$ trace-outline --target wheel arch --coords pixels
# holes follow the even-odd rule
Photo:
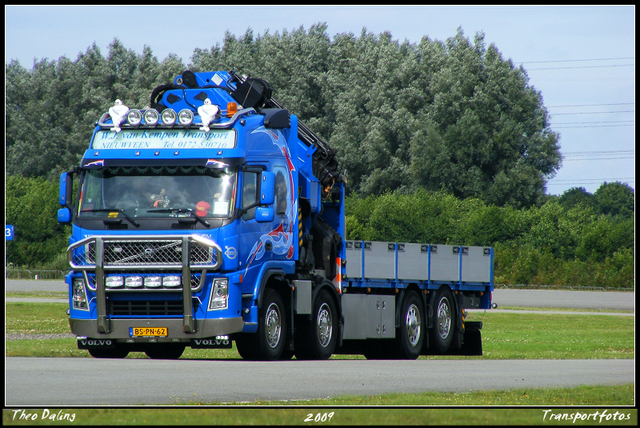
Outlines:
[[[268,288],[272,288],[279,293],[285,302],[285,304],[290,304],[289,282],[283,269],[268,269],[262,277],[256,303],[258,307],[262,307],[262,304],[265,291]]]
[[[402,315],[402,305],[404,301],[411,292],[417,293],[419,299],[423,305],[423,312],[426,318],[428,313],[427,305],[423,296],[422,291],[416,283],[411,283],[405,288],[400,290],[396,299],[395,320],[395,327],[399,328],[401,324]],[[425,327],[427,326],[426,319],[425,321]]]

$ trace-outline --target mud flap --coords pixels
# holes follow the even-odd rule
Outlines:
[[[455,355],[478,356],[482,356],[482,347],[481,334],[482,322],[469,322],[465,322],[465,331],[462,344],[459,349],[450,351],[445,355]]]

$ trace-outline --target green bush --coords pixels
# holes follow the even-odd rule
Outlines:
[[[476,198],[458,199],[444,192],[431,193],[421,190],[411,194],[398,192],[364,198],[348,197],[346,203],[348,239],[482,246],[495,246],[495,283],[526,284],[615,288],[634,288],[634,218],[620,214],[602,213],[599,206],[585,203],[563,203],[563,198],[549,198],[543,206],[519,209],[509,206],[499,207],[487,204]]]
[[[57,220],[58,200],[58,183],[48,181],[43,178],[27,178],[20,176],[9,176],[6,183],[6,222],[15,226],[15,237],[13,241],[7,242],[7,263],[12,263],[16,266],[32,267],[41,266],[56,260],[66,249],[70,232],[70,227],[59,224]]]

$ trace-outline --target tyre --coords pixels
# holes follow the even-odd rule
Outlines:
[[[185,345],[173,345],[175,344],[167,345],[162,344],[158,345],[150,346],[144,351],[147,356],[152,359],[179,359],[182,355],[185,349]]]
[[[235,337],[237,351],[243,359],[253,361],[258,359],[257,346],[257,333],[245,333],[243,334],[238,334],[236,338]]]
[[[312,318],[311,322],[306,320],[301,323],[300,333],[297,338],[298,349],[296,351],[296,357],[299,359],[310,359],[325,360],[330,358],[336,347],[338,331],[338,315],[335,303],[330,293],[327,289],[322,289],[316,297],[312,313]]]
[[[271,361],[278,360],[283,353],[287,340],[287,322],[286,309],[282,298],[274,289],[266,289],[262,306],[259,310],[259,321],[256,344],[256,348],[257,359]]]
[[[107,358],[120,359],[124,358],[128,355],[129,351],[122,349],[116,348],[114,349],[89,349],[88,351],[92,357],[97,358]]]
[[[442,354],[446,353],[449,349],[452,343],[454,335],[456,331],[456,316],[454,303],[451,291],[448,287],[442,286],[436,292],[435,298],[433,302],[433,306],[434,322],[431,331],[431,343],[437,353]]]
[[[400,359],[417,359],[421,352],[424,340],[425,328],[423,305],[419,296],[416,292],[410,291],[405,297],[402,303],[400,325],[396,332],[396,344],[395,349]]]

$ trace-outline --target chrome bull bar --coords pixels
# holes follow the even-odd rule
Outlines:
[[[218,270],[222,263],[222,252],[220,246],[210,240],[197,235],[107,235],[87,237],[69,246],[67,250],[67,258],[71,269],[85,273],[95,271],[95,286],[97,305],[97,328],[99,333],[110,333],[110,325],[106,307],[105,275],[110,271],[145,270],[161,271],[166,270],[181,270],[182,275],[183,311],[183,332],[188,333],[195,333],[195,324],[193,316],[191,279],[191,269],[195,268],[203,270],[199,288],[203,287],[206,270]]]

